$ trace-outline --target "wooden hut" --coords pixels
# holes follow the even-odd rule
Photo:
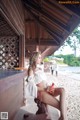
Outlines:
[[[28,56],[28,53],[36,50],[40,50],[43,58],[48,55],[52,54],[53,53],[62,45],[65,40],[77,26],[80,22],[80,4],[75,3],[71,3],[69,4],[61,2],[58,0],[0,0],[0,112],[5,112],[6,110],[9,114],[9,120],[12,120],[16,112],[23,104],[23,79],[26,75],[26,71],[25,70],[21,71],[13,70],[15,67],[24,68],[25,58],[29,57]]]

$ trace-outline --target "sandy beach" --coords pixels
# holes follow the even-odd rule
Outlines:
[[[67,111],[68,120],[80,120],[80,79],[79,81],[76,77],[74,80],[73,74],[69,73],[64,73],[60,72],[57,78],[54,74],[53,76],[49,73],[47,73],[49,80],[51,77],[51,81],[54,81],[55,84],[60,87],[64,87],[66,91],[66,97]]]

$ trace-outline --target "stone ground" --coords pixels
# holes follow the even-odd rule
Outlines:
[[[52,80],[56,85],[56,86],[60,87],[64,87],[66,91],[66,96],[67,112],[68,120],[80,120],[80,81],[76,79],[71,78],[72,74],[71,75],[59,73],[58,77],[57,78],[54,74],[53,76],[49,73],[47,73],[48,78],[49,82],[49,84]],[[34,114],[36,113],[37,109],[37,107],[33,100],[33,98],[28,98],[27,100],[27,104],[25,106],[21,107],[19,111],[17,113],[14,119],[15,120],[23,120],[23,114],[25,113],[29,113],[27,112]],[[58,120],[59,116],[59,111],[56,109],[52,107],[48,106],[49,110],[52,120]]]

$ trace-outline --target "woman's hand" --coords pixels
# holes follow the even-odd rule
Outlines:
[[[51,94],[52,93],[54,93],[55,87],[54,89],[54,84],[52,84],[52,85],[47,87],[46,90],[47,92]]]

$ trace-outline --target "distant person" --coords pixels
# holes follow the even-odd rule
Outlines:
[[[56,74],[57,77],[58,75],[58,65],[56,61],[54,60],[51,65],[50,68],[51,66],[51,73],[53,76],[54,71]]]

